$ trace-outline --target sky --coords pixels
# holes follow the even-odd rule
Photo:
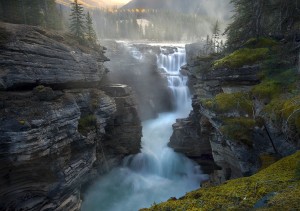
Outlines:
[[[109,3],[113,5],[118,4],[118,5],[123,4],[125,4],[129,2],[131,0],[106,0],[108,4]]]
[[[78,0],[78,2],[87,7],[104,7],[117,6],[119,7],[124,5],[130,1],[131,0]],[[64,5],[71,5],[69,4],[75,0],[56,0],[57,3],[60,3]]]

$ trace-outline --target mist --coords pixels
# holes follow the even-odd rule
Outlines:
[[[222,35],[225,29],[230,22],[232,8],[228,0],[223,1],[219,0],[191,0],[185,1],[173,0],[157,1],[135,0],[130,2],[126,5],[118,9],[95,9],[91,11],[93,15],[94,23],[97,34],[100,39],[134,40],[147,40],[159,42],[165,41],[174,42],[191,42],[203,40],[207,35],[211,35],[214,25],[218,21],[221,33],[219,34]]]

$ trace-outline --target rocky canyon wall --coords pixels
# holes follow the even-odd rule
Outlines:
[[[249,94],[253,87],[261,82],[261,76],[262,68],[260,64],[246,65],[240,68],[212,68],[212,62],[219,59],[219,55],[202,56],[197,53],[197,49],[199,46],[191,44],[186,46],[188,64],[182,68],[182,72],[188,75],[191,88],[194,92],[193,103],[193,110],[188,118],[184,119],[179,119],[173,126],[174,131],[170,141],[169,146],[195,160],[201,165],[205,173],[210,174],[211,178],[211,182],[218,184],[230,179],[254,174],[262,167],[263,163],[271,159],[275,160],[293,153],[299,148],[299,140],[298,135],[289,138],[283,129],[264,113],[264,100],[252,97]]]
[[[120,163],[126,155],[138,153],[140,149],[141,133],[141,122],[138,115],[135,100],[132,95],[131,88],[125,85],[103,85],[101,81],[107,71],[104,65],[106,58],[102,47],[93,48],[81,45],[69,36],[33,27],[0,23],[0,172],[0,210],[80,210],[81,202],[81,190],[84,185]]]

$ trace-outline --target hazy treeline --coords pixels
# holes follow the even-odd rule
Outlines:
[[[163,11],[151,9],[137,10],[138,9],[124,10],[108,10],[94,9],[90,11],[97,36],[101,39],[124,39],[135,40],[144,39],[156,41],[197,41],[204,38],[212,32],[216,18],[210,18],[207,16],[179,12],[175,10]],[[56,3],[55,0],[0,0],[0,20],[6,22],[39,26],[52,29],[59,29],[69,30],[70,26],[70,8]],[[85,9],[84,14],[89,10]]]
[[[55,0],[0,0],[0,20],[13,23],[33,25],[38,26],[42,26],[46,28],[57,29],[61,29],[63,25],[63,12],[61,8],[55,3]]]
[[[192,40],[196,40],[206,36],[207,33],[212,30],[213,25],[216,20],[211,19],[193,14],[187,14],[171,11],[148,10],[143,12],[124,11],[113,12],[106,10],[93,10],[93,18],[95,21],[96,31],[99,37],[103,38],[122,39],[145,39],[157,41],[169,41]]]

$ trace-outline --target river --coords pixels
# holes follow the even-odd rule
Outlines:
[[[145,208],[157,203],[168,200],[171,197],[181,197],[187,192],[194,190],[200,187],[200,182],[207,177],[202,174],[199,166],[195,163],[184,156],[173,151],[167,144],[172,133],[172,126],[176,121],[176,119],[187,117],[191,109],[191,98],[187,85],[186,87],[187,77],[181,75],[179,70],[181,66],[185,64],[186,60],[185,49],[182,47],[177,47],[177,51],[171,54],[163,54],[157,55],[158,66],[164,70],[168,80],[168,85],[174,96],[176,108],[173,112],[165,113],[161,113],[157,118],[143,122],[143,128],[142,149],[140,154],[130,156],[124,159],[123,164],[98,180],[85,192],[82,208],[83,211],[135,211],[141,208]],[[165,50],[161,48],[162,52]]]

